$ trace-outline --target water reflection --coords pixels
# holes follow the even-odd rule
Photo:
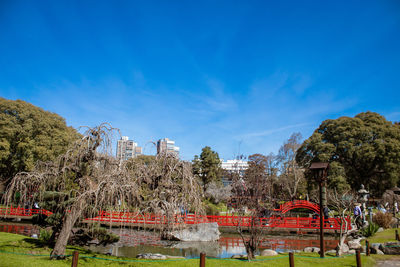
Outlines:
[[[137,254],[146,253],[160,253],[165,255],[182,256],[189,258],[198,257],[200,252],[204,252],[211,257],[227,258],[233,255],[246,254],[242,240],[239,235],[223,234],[218,242],[181,242],[161,240],[159,236],[156,232],[122,228],[120,229],[110,229],[116,234],[120,235],[120,241],[112,245],[104,246],[99,246],[91,245],[89,248],[95,252],[112,255],[126,257],[136,257]],[[305,235],[301,236],[293,234],[284,236],[265,236],[261,241],[260,250],[267,249],[272,249],[278,251],[297,250],[301,250],[307,247],[319,247],[318,235]],[[39,228],[30,224],[22,224],[0,223],[0,231],[21,234],[28,236],[39,233]],[[326,237],[325,246],[327,250],[334,249],[338,242],[330,237]]]
[[[128,229],[113,229],[112,231],[120,236],[120,241],[114,245],[112,250],[109,248],[103,248],[106,253],[120,256],[133,257],[141,253],[158,253],[177,256],[183,256],[189,258],[198,257],[200,252],[204,252],[211,257],[216,257],[225,258],[240,254],[246,254],[244,245],[240,236],[232,234],[223,234],[218,242],[178,242],[161,240],[157,233],[146,231],[140,231]],[[319,240],[317,235],[301,235],[291,234],[293,235],[279,236],[273,235],[264,237],[261,241],[260,246],[260,250],[267,249],[272,249],[278,251],[301,250],[307,247],[319,247]],[[338,241],[328,236],[325,239],[325,246],[327,250],[334,249],[337,245]],[[101,252],[93,246],[91,249]]]
[[[0,232],[6,232],[10,233],[19,234],[27,236],[31,236],[34,234],[39,234],[39,228],[31,224],[26,224],[20,223],[16,224],[14,223],[1,223],[0,226]]]

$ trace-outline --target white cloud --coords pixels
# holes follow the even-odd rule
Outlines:
[[[302,127],[309,125],[311,123],[302,123],[300,124],[288,125],[283,127],[271,129],[266,130],[258,132],[249,133],[239,136],[242,138],[261,137],[270,135],[276,133],[291,129],[295,128]]]

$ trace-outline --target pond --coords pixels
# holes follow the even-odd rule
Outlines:
[[[119,242],[106,246],[99,246],[91,245],[88,248],[95,252],[117,256],[134,258],[137,254],[144,253],[160,253],[165,255],[182,256],[189,258],[199,257],[200,252],[205,252],[207,256],[219,258],[227,258],[233,255],[246,254],[242,240],[239,235],[231,234],[222,234],[220,240],[216,242],[185,242],[161,240],[157,232],[124,228],[113,228],[111,231],[120,236]],[[278,251],[301,250],[307,247],[319,247],[319,240],[317,235],[300,235],[293,234],[289,235],[269,235],[263,236],[260,246],[260,250],[267,249],[272,249]],[[30,224],[14,223],[0,223],[0,231],[21,234],[28,236],[35,234],[39,235],[39,227]],[[338,242],[331,236],[325,236],[325,246],[327,250],[334,249]]]

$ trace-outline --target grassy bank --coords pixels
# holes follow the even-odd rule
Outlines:
[[[0,233],[0,266],[39,266],[43,267],[52,266],[71,266],[71,256],[64,260],[49,260],[50,249],[42,245],[35,239],[25,237],[20,235],[5,233]],[[199,259],[182,260],[184,259],[154,261],[146,260],[138,260],[130,258],[121,258],[91,253],[91,252],[81,248],[73,247],[68,247],[67,254],[71,255],[73,250],[79,250],[80,257],[78,266],[199,266]],[[250,263],[246,261],[227,259],[207,259],[206,266],[272,266],[277,267],[289,265],[288,256],[284,254],[272,257],[259,257],[254,261]],[[333,257],[328,255],[325,259],[320,259],[317,254],[295,254],[295,267],[310,266],[356,266],[354,255],[340,258]],[[387,259],[391,256],[372,256],[370,257],[362,256],[363,266],[374,266],[376,259]]]
[[[370,243],[380,243],[391,242],[395,241],[395,230],[397,229],[385,229],[384,231],[377,233],[374,236],[367,238]],[[363,240],[362,242],[363,246],[365,244],[365,240]]]

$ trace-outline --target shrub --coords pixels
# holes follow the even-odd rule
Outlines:
[[[361,230],[361,234],[366,237],[370,237],[374,235],[378,230],[381,227],[378,224],[374,223],[370,223],[369,225]]]
[[[203,203],[205,204],[205,210],[207,215],[219,215],[219,211],[218,206],[214,204],[207,200]]]
[[[97,237],[98,241],[99,241],[99,245],[101,244],[105,246],[105,245],[114,243],[119,241],[119,236],[115,234],[110,232],[103,228],[97,228],[92,231],[92,234]]]
[[[388,213],[377,212],[373,217],[373,222],[386,229],[389,228],[392,220],[392,214]]]
[[[73,236],[70,237],[69,244],[81,246],[83,246],[87,245],[94,240],[97,239],[97,245],[105,245],[114,243],[119,241],[119,236],[111,232],[107,231],[107,229],[99,227],[100,226],[95,226],[91,228],[81,228],[76,231]]]
[[[52,236],[52,230],[41,229],[40,231],[39,238],[38,237],[39,241],[40,241],[45,244],[49,244],[51,236]]]

